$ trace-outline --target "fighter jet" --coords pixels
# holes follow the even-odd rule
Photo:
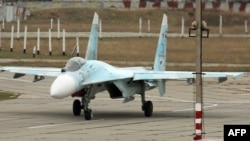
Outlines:
[[[158,87],[160,96],[165,95],[165,84],[166,80],[177,79],[194,79],[194,75],[193,72],[183,71],[165,71],[166,65],[167,39],[168,23],[167,16],[163,13],[163,17],[157,45],[153,67],[149,68],[143,67],[126,67],[124,68],[113,66],[103,61],[97,60],[98,42],[98,29],[99,17],[96,12],[93,19],[85,58],[78,57],[74,57],[68,60],[64,68],[18,67],[12,67],[8,66],[0,68],[0,71],[8,71],[14,73],[14,78],[18,78],[23,76],[26,74],[34,75],[34,82],[44,79],[45,76],[56,77],[50,88],[50,95],[54,98],[61,99],[70,96],[75,97],[79,97],[79,99],[75,99],[73,103],[73,114],[77,116],[81,115],[82,110],[86,120],[91,120],[93,116],[92,111],[89,107],[90,101],[94,99],[96,94],[105,91],[107,91],[111,99],[122,98],[124,103],[128,102],[134,99],[135,95],[137,94],[141,96],[142,109],[146,117],[151,117],[153,113],[153,104],[151,101],[147,101],[145,95],[145,91]],[[204,72],[204,77],[214,77],[225,78],[230,75],[236,78],[245,74],[242,72]]]

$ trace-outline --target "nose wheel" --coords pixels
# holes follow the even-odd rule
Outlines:
[[[82,108],[80,100],[76,99],[75,101],[74,99],[73,106],[73,115],[78,116],[81,114],[81,110]]]
[[[83,102],[85,103],[82,105],[83,104],[79,101],[81,100],[76,99],[75,101],[74,99],[73,106],[73,115],[75,116],[79,116],[81,115],[81,111],[82,109],[84,110],[84,114],[85,120],[91,120],[93,116],[92,110],[88,108],[86,107],[88,107],[88,103]]]

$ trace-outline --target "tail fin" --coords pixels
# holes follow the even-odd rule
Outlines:
[[[164,13],[162,21],[161,28],[158,41],[155,57],[154,63],[153,70],[158,71],[165,71],[166,67],[166,62],[167,44],[167,38],[168,24],[167,17]],[[164,95],[166,90],[165,85],[165,80],[158,80],[157,83],[159,90],[160,96],[162,96]]]
[[[98,38],[99,22],[99,16],[95,11],[94,16],[92,23],[89,39],[87,49],[85,56],[85,59],[88,60],[97,60],[98,44]]]
[[[166,67],[166,58],[167,42],[167,38],[168,24],[167,17],[164,13],[162,21],[161,28],[158,41],[155,57],[154,63],[153,70],[158,71],[164,71]]]

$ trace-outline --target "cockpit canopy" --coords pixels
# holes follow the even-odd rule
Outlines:
[[[65,68],[66,72],[67,71],[73,72],[76,71],[82,67],[86,62],[86,60],[80,57],[75,57],[71,58],[71,59],[67,61]]]

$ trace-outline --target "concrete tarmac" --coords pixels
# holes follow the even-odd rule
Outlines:
[[[47,78],[41,82],[32,83],[32,76],[26,76],[17,80],[12,80],[12,73],[4,72],[0,74],[0,90],[11,91],[22,94],[18,99],[12,100],[0,101],[0,141],[49,141],[53,140],[68,141],[80,140],[97,141],[129,141],[189,141],[193,140],[194,126],[194,106],[193,102],[195,89],[194,85],[185,85],[185,81],[168,81],[166,84],[167,92],[165,96],[159,97],[157,88],[147,92],[147,100],[151,100],[154,105],[154,113],[152,117],[146,118],[141,110],[141,104],[139,95],[135,100],[122,105],[122,100],[114,100],[110,99],[107,92],[99,93],[95,99],[91,101],[90,106],[92,108],[94,116],[92,120],[86,121],[83,116],[74,117],[72,113],[72,106],[73,98],[59,99],[54,99],[49,96],[49,91],[50,85],[54,78]],[[204,125],[204,137],[206,141],[223,141],[223,126],[226,124],[250,124],[250,75],[234,80],[229,80],[223,83],[218,84],[216,79],[208,79],[204,80]]]

